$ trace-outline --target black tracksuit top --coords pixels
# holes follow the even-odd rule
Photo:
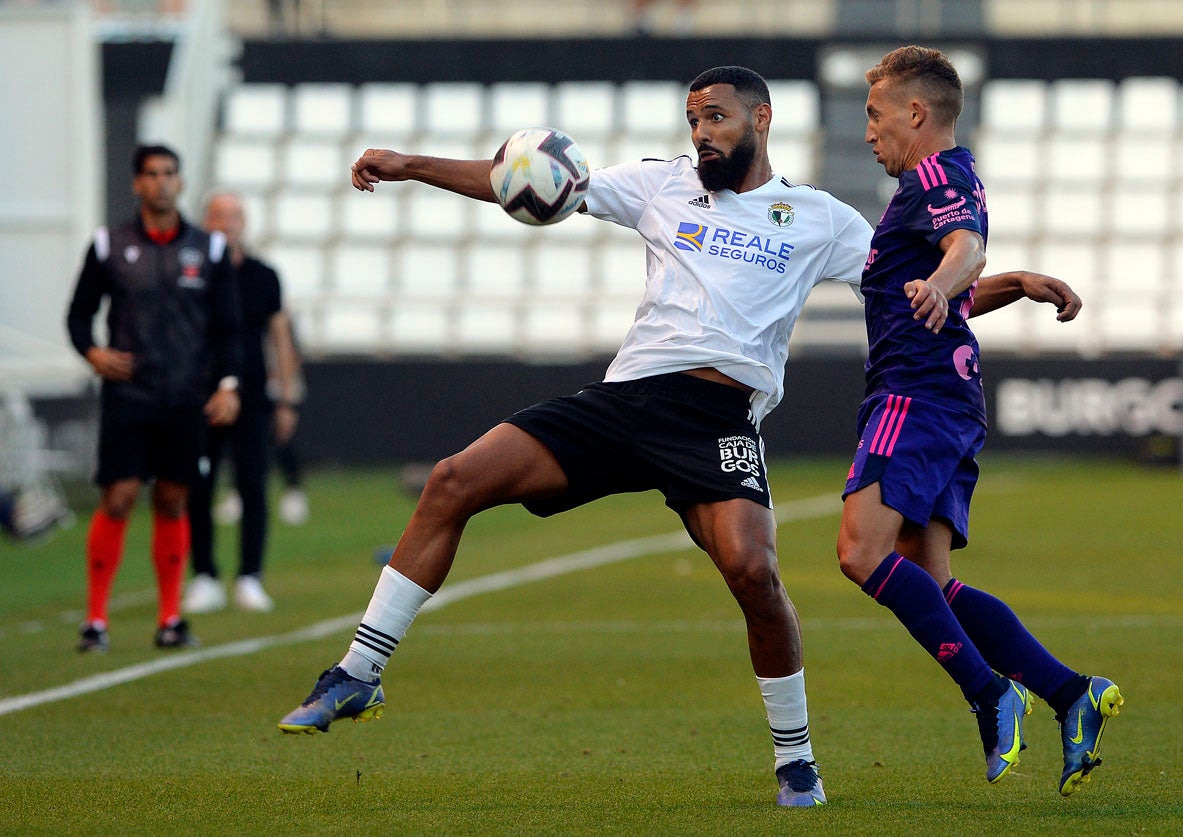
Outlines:
[[[107,317],[108,347],[133,353],[136,362],[132,378],[127,382],[103,381],[104,395],[164,406],[190,406],[204,403],[210,395],[213,381],[241,374],[240,315],[236,286],[222,234],[209,234],[182,220],[177,236],[165,245],[152,241],[139,217],[117,229],[99,228],[87,253],[66,318],[72,345],[83,355],[94,345],[93,321],[104,295],[110,299]]]

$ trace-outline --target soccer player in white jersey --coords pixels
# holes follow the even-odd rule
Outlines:
[[[720,571],[745,617],[750,655],[773,737],[779,805],[812,806],[826,802],[810,743],[799,620],[780,580],[776,551],[776,531],[758,423],[781,400],[789,336],[811,288],[827,279],[859,286],[872,229],[856,211],[824,192],[795,184],[773,171],[766,150],[772,112],[767,85],[759,75],[742,67],[720,67],[702,73],[690,86],[685,107],[698,168],[686,157],[628,163],[592,171],[584,212],[635,229],[646,243],[648,276],[634,322],[602,382],[525,409],[434,467],[343,660],[323,673],[309,697],[278,724],[287,733],[326,731],[333,720],[376,718],[384,707],[380,676],[419,609],[445,581],[467,520],[485,508],[519,502],[536,515],[552,515],[610,494],[658,489]],[[415,180],[491,203],[490,160],[449,160],[370,149],[353,166],[353,184],[368,192],[380,181]],[[1056,280],[1027,274],[1026,295],[1051,301]],[[1021,283],[1011,274],[1003,280],[1012,290]]]

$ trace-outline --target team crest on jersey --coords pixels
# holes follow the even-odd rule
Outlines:
[[[125,260],[130,264],[135,264],[138,260],[141,253],[140,248],[134,245],[130,245],[126,247],[125,246],[124,255]]]
[[[181,275],[178,279],[178,286],[196,289],[204,288],[205,284],[200,274],[201,267],[204,261],[203,253],[198,248],[186,247],[180,250],[178,257],[182,270]]]
[[[789,226],[793,223],[795,216],[795,210],[791,205],[781,202],[772,204],[769,208],[767,216],[770,222],[778,227],[785,227]]]

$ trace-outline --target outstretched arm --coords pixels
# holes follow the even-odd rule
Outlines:
[[[1066,282],[1050,276],[1026,271],[1012,271],[980,278],[975,290],[973,306],[969,314],[971,318],[996,310],[1024,298],[1053,304],[1057,311],[1057,320],[1064,322],[1074,319],[1082,308],[1082,300]]]
[[[492,160],[458,160],[406,154],[384,149],[369,149],[352,165],[352,181],[355,188],[361,191],[374,191],[375,184],[382,181],[417,181],[482,201],[494,202],[495,198],[489,177]]]

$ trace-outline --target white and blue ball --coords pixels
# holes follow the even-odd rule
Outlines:
[[[574,140],[560,131],[544,128],[532,128],[519,131],[508,138],[494,156],[490,171],[490,180],[496,200],[508,214],[517,220],[530,225],[544,225],[556,223],[573,214],[584,201],[590,173],[586,156]]]

